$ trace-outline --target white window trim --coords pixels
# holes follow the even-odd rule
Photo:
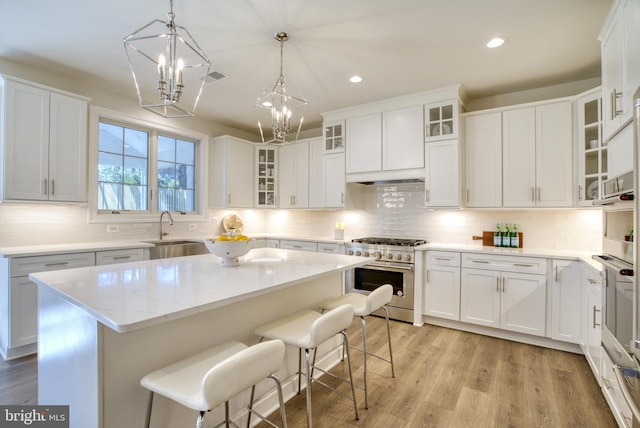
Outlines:
[[[175,211],[174,220],[178,222],[188,222],[207,221],[208,195],[208,157],[209,135],[185,129],[172,127],[162,124],[147,121],[104,108],[91,105],[90,110],[89,127],[88,192],[89,204],[88,223],[146,223],[159,221],[157,212],[134,213],[122,212],[118,214],[107,213],[98,211],[97,195],[98,191],[98,151],[99,123],[101,119],[109,120],[124,125],[128,125],[154,129],[172,136],[177,136],[199,141],[197,152],[196,177],[197,194],[196,199],[196,212],[180,215],[180,211]],[[158,154],[149,152],[149,162],[153,162]],[[148,179],[153,180],[154,176]]]

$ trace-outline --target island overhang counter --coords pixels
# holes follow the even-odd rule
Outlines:
[[[262,248],[253,250],[240,259],[240,267],[222,267],[217,256],[205,255],[36,273],[29,276],[38,286],[38,400],[41,405],[70,405],[70,428],[114,428],[143,426],[147,392],[139,384],[140,379],[147,373],[222,342],[236,340],[250,344],[258,341],[253,332],[257,326],[343,292],[343,271],[373,261],[363,257]],[[196,418],[193,413],[157,396],[152,419],[152,427],[192,426]],[[288,351],[280,376],[286,378],[297,370],[297,354]],[[330,343],[318,353],[328,358],[339,343]],[[292,394],[295,386],[290,382],[285,393]],[[232,409],[238,410],[242,405],[232,403]],[[263,404],[268,408],[271,400],[267,397]]]

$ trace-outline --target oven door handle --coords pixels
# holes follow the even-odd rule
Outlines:
[[[605,257],[598,255],[593,255],[592,259],[600,263],[604,266],[612,269],[616,271],[619,275],[624,276],[634,276],[634,270],[632,269],[623,267],[618,264],[614,263],[610,261]]]
[[[628,379],[625,378],[623,371],[634,371],[637,376],[638,371],[636,369],[632,368],[623,367],[619,365],[615,364],[613,368],[614,373],[625,401],[628,405],[630,409],[635,420],[640,420],[640,410],[636,402],[633,397],[633,393],[629,390],[633,388],[633,387]]]
[[[415,266],[408,264],[384,263],[385,264],[374,263],[370,263],[366,265],[360,266],[360,268],[376,270],[384,271],[385,270],[392,270],[413,271]]]

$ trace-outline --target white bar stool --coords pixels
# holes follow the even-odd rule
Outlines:
[[[358,316],[361,320],[362,330],[363,350],[362,348],[364,363],[364,384],[365,408],[368,408],[367,379],[367,356],[369,355],[390,363],[393,378],[395,378],[391,340],[389,324],[389,314],[386,305],[390,302],[393,295],[393,287],[388,283],[377,288],[368,295],[352,292],[324,301],[317,305],[322,311],[330,310],[341,305],[347,304],[352,306],[354,310],[354,316]],[[366,317],[381,307],[385,312],[386,326],[387,330],[389,353],[390,357],[387,359],[367,351],[366,342]]]
[[[231,425],[238,426],[229,419],[229,399],[268,377],[275,381],[278,394],[282,427],[287,428],[281,383],[275,373],[282,365],[285,353],[285,344],[278,339],[257,344],[250,347],[238,342],[230,342],[212,348],[148,374],[142,378],[141,385],[150,391],[144,427],[149,428],[154,393],[162,395],[186,407],[199,412],[195,428],[202,428],[205,413],[224,403],[225,407],[225,420],[217,426],[224,424],[227,428]],[[248,407],[249,415],[254,414],[272,426],[277,427],[252,409],[253,393]]]
[[[310,351],[314,349],[314,364],[315,362],[315,350],[321,344],[337,334],[342,334],[346,343],[348,344],[348,338],[345,331],[350,325],[353,319],[353,308],[349,305],[343,305],[324,313],[320,313],[314,310],[304,310],[285,317],[265,325],[255,330],[255,334],[263,338],[282,340],[285,344],[299,347],[298,387],[298,394],[301,390],[301,360],[302,350],[304,350],[305,356],[306,397],[307,411],[307,427],[312,427],[311,390],[311,386],[314,368],[346,382],[346,380],[315,367],[310,362]],[[349,353],[347,347],[347,358],[350,384],[352,393],[351,397],[339,391],[317,379],[313,380],[324,386],[353,401],[356,421],[359,419]]]

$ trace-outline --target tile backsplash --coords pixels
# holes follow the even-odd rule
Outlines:
[[[481,235],[483,230],[494,230],[496,222],[515,224],[524,235],[524,247],[601,252],[602,214],[600,209],[469,210],[463,209],[435,210],[424,208],[423,184],[404,184],[395,186],[369,186],[365,187],[364,210],[208,210],[209,221],[196,223],[196,230],[188,230],[188,224],[178,222],[166,230],[175,237],[192,237],[213,236],[220,233],[220,221],[225,214],[234,213],[243,219],[246,233],[268,233],[333,238],[336,221],[346,224],[345,239],[376,235],[383,236],[424,238],[431,242],[461,244],[473,244],[472,235]],[[0,204],[0,247],[26,245],[100,241],[157,239],[159,229],[158,222],[144,223],[117,223],[119,232],[109,234],[105,223],[87,223],[87,207],[75,205]]]

